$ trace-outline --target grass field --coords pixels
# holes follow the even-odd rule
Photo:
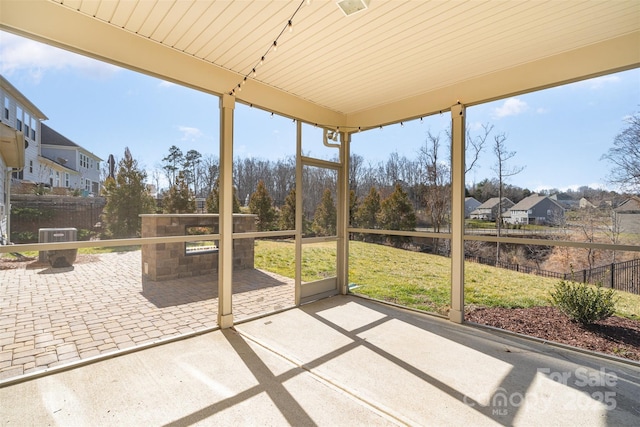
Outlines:
[[[450,259],[445,257],[408,251],[364,242],[350,241],[349,279],[352,292],[417,309],[444,314],[448,313],[450,302]],[[551,305],[549,293],[558,282],[558,280],[467,262],[465,266],[465,306],[505,307],[513,308]],[[294,257],[295,247],[292,241],[258,240],[256,244],[255,267],[293,278],[295,271]],[[317,280],[335,273],[335,243],[315,244],[304,252],[303,281]],[[640,296],[618,291],[617,315],[633,319],[640,319]]]

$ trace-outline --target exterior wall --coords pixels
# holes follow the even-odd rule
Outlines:
[[[519,210],[511,210],[510,213],[510,218],[505,218],[505,222],[512,224],[527,224],[529,223],[528,218],[528,213],[527,211]]]
[[[35,182],[39,182],[38,175],[39,169],[37,168],[40,143],[40,120],[37,118],[38,114],[27,106],[17,101],[15,97],[4,88],[0,86],[0,105],[1,107],[0,120],[11,127],[20,130],[24,132],[25,140],[27,146],[25,150],[25,169],[18,174],[22,179]]]
[[[470,197],[469,197],[465,199],[465,218],[469,218],[471,213],[472,212],[478,208],[481,204],[481,203],[474,198]]]
[[[186,244],[182,242],[147,245],[142,245],[142,276],[153,281],[159,281],[185,277],[190,277],[216,273],[218,268],[218,251],[200,254],[186,254]],[[212,227],[216,234],[219,229],[219,214],[164,214],[158,215],[146,214],[141,216],[142,220],[142,237],[185,236],[187,227]],[[238,239],[233,242],[234,254],[233,265],[234,269],[252,269],[254,265],[254,239]],[[247,232],[256,231],[256,215],[233,214],[233,232]]]
[[[552,224],[557,224],[564,216],[564,210],[549,199],[546,198],[532,208],[532,213],[530,216],[530,223],[537,222],[535,223]]]
[[[42,156],[55,162],[60,158],[66,160],[65,167],[58,167],[50,165],[46,166],[49,170],[60,171],[64,173],[70,173],[70,181],[68,187],[65,180],[61,178],[61,187],[84,190],[95,195],[99,195],[100,191],[100,159],[91,153],[78,147],[65,147],[43,144],[41,152]],[[73,175],[65,169],[68,168],[78,173]],[[44,173],[48,178],[44,181],[49,183],[49,173]],[[81,154],[87,161],[81,161]]]
[[[630,212],[616,213],[616,218],[618,219],[621,231],[624,233],[640,233],[640,211],[636,212]]]
[[[3,157],[0,154],[0,244],[5,244],[7,236],[6,235],[7,227],[8,205],[7,195],[6,191],[11,183],[6,183],[6,165]]]

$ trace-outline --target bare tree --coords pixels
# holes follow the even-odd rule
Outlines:
[[[602,158],[608,160],[613,163],[613,167],[609,176],[609,182],[620,187],[622,189],[634,192],[640,190],[640,114],[635,114],[627,120],[628,126],[619,134],[615,137],[613,145]]]
[[[495,172],[498,179],[498,209],[496,222],[497,230],[497,237],[500,237],[502,224],[502,212],[503,214],[502,203],[505,179],[518,174],[524,170],[524,167],[516,166],[508,166],[508,161],[512,159],[516,154],[516,152],[508,150],[505,143],[507,139],[506,134],[502,133],[501,134],[494,136],[494,143],[493,150],[496,157],[496,162],[492,170]],[[499,261],[500,257],[500,243],[497,241],[496,248],[496,261]]]
[[[483,133],[474,137],[472,137],[469,130],[467,128],[465,143],[465,151],[467,155],[465,170],[465,174],[470,172],[476,165],[480,155],[484,148],[486,141],[494,126],[487,123],[482,125]]]
[[[423,174],[424,190],[424,199],[425,209],[428,215],[432,226],[435,232],[439,232],[442,226],[446,224],[450,208],[451,197],[450,186],[450,170],[449,161],[441,159],[440,135],[435,135],[428,131],[425,145],[419,149],[419,161],[421,170]],[[438,239],[434,239],[434,253],[438,252]]]

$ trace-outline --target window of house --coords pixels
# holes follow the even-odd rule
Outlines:
[[[70,177],[69,173],[65,173],[65,187],[69,188],[68,187],[70,186]]]
[[[18,131],[22,131],[23,125],[22,127],[23,110],[19,107],[17,107],[16,120],[16,128]]]
[[[30,160],[29,163],[29,172],[32,173],[33,173],[33,160]]]
[[[8,120],[10,116],[9,113],[9,107],[10,105],[9,100],[6,96],[4,99],[4,118]]]
[[[85,190],[89,192],[91,191],[91,180],[87,179],[85,181]]]
[[[35,141],[36,137],[36,133],[35,128],[36,130],[36,123],[37,125],[35,118],[32,117],[31,120],[31,127],[30,125],[31,131],[31,139]]]
[[[24,134],[25,138],[29,138],[30,136],[30,120],[31,122],[30,116],[26,111],[24,114]]]

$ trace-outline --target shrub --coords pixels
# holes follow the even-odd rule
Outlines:
[[[11,232],[11,242],[21,244],[32,243],[38,243],[38,234],[28,231],[22,231],[20,232]]]
[[[614,314],[615,310],[615,306],[619,298],[615,293],[614,289],[602,289],[599,284],[595,287],[585,284],[566,281],[562,280],[556,286],[554,291],[550,294],[554,305],[573,320],[584,325],[589,325],[593,323],[607,318]]]

